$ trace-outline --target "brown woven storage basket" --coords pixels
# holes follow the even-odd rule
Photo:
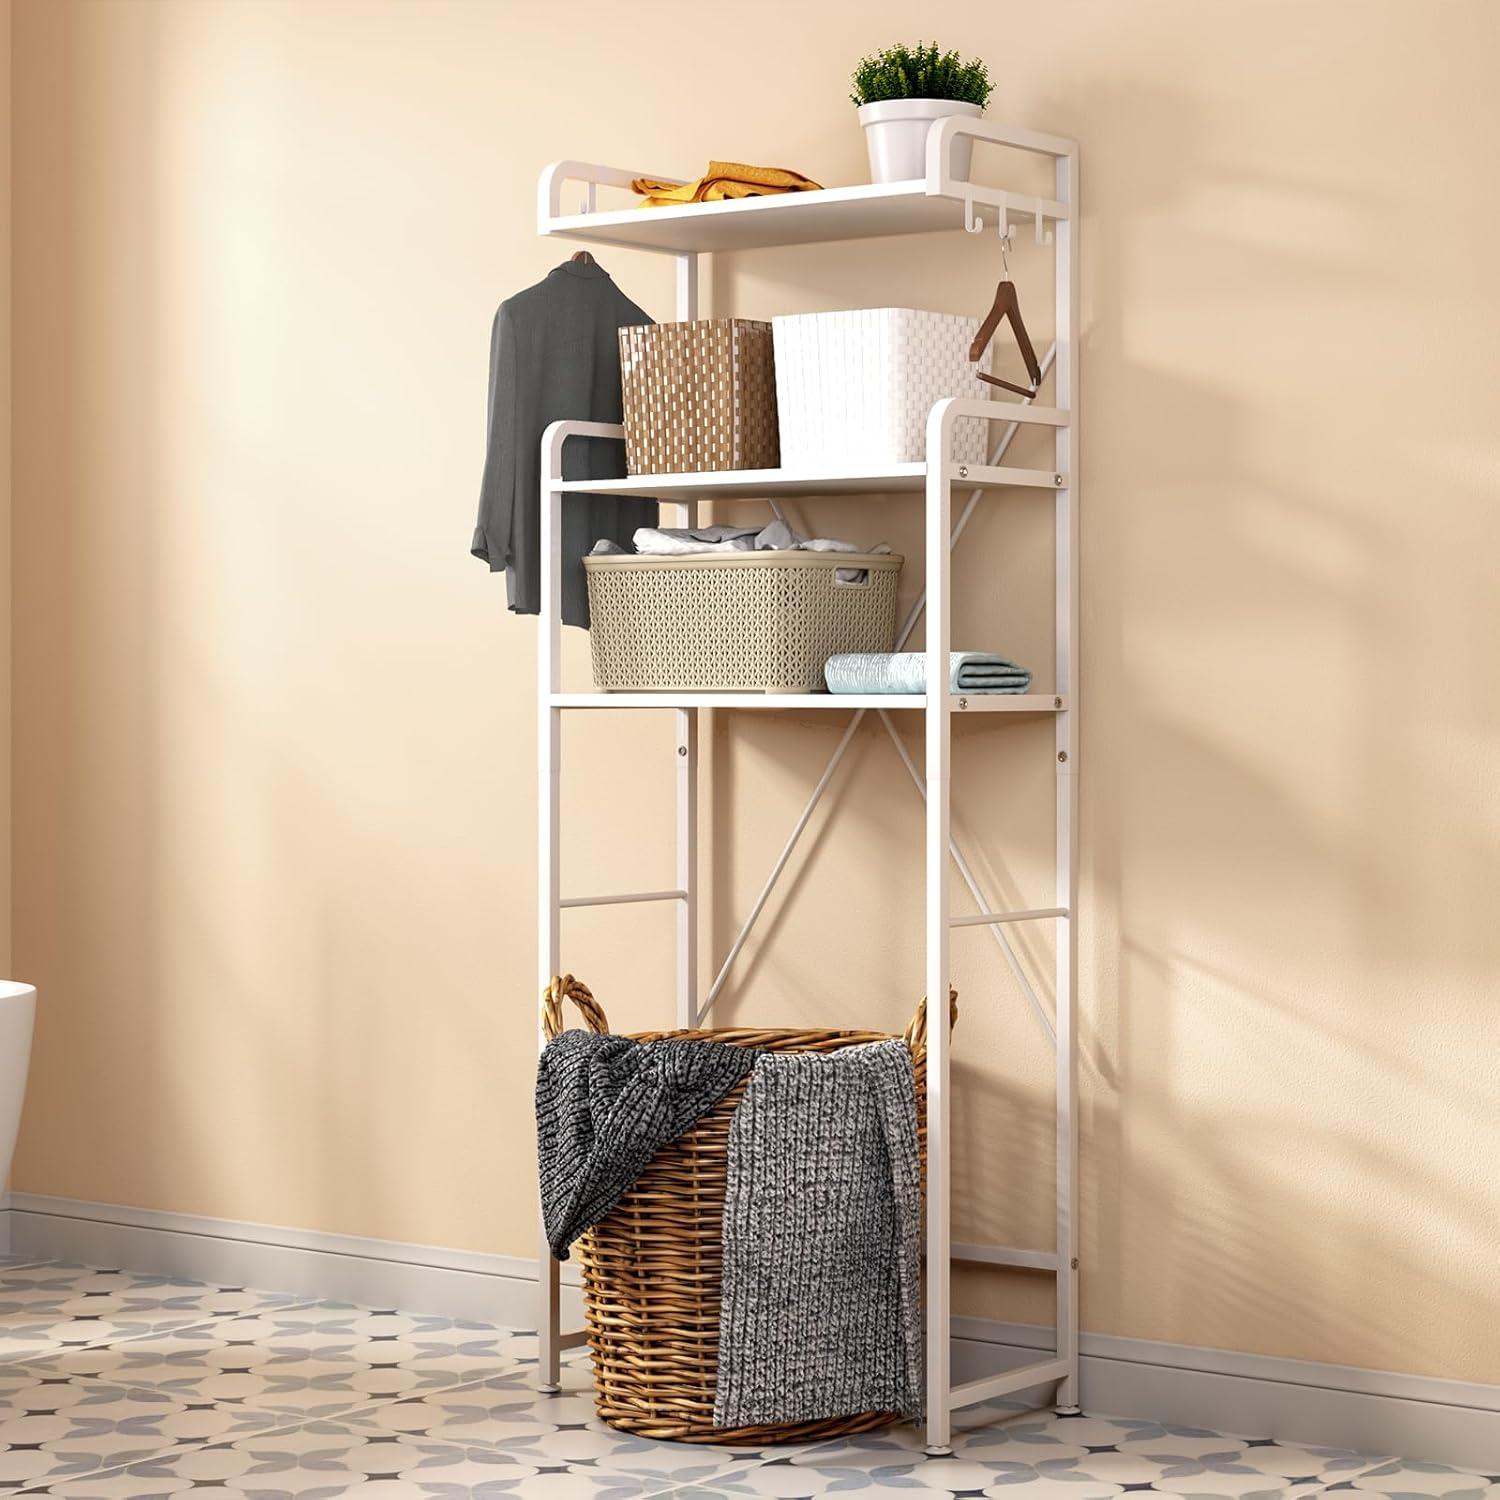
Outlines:
[[[599,1416],[607,1425],[654,1439],[709,1443],[768,1443],[816,1440],[872,1430],[900,1420],[893,1412],[862,1412],[806,1423],[724,1429],[713,1426],[722,1267],[721,1239],[730,1119],[747,1083],[741,1082],[689,1132],[660,1151],[613,1211],[577,1242]],[[636,1033],[635,1039],[700,1038],[771,1051],[822,1052],[888,1039],[890,1034],[871,1031],[737,1028]],[[605,1014],[585,985],[568,975],[553,979],[543,997],[543,1031],[549,1040],[562,1033],[564,998],[574,1001],[589,1031],[607,1032]],[[926,1002],[922,1001],[904,1035],[915,1064],[920,1152],[925,1168]],[[957,993],[950,993],[950,1025],[957,1015]]]
[[[735,318],[625,327],[618,329],[627,469],[630,475],[772,468],[779,466],[779,435],[771,323]]]

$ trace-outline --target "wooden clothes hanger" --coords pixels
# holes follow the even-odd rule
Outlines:
[[[586,250],[579,250],[570,257],[570,263],[580,263],[586,265],[597,265],[598,263],[592,253]]]
[[[1030,389],[982,371],[976,372],[981,381],[1029,398],[1036,397],[1042,378],[1041,369],[1021,315],[1017,291],[1009,276],[1006,239],[1001,238],[1003,275],[991,306],[970,346],[969,360],[976,363],[982,358],[1002,321],[1009,321],[1031,381]]]

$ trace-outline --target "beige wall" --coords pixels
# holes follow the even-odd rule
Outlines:
[[[11,682],[12,636],[11,620],[12,574],[11,310],[10,301],[12,225],[11,131],[12,113],[11,70],[12,0],[0,0],[0,963],[8,972],[11,964],[11,855],[12,843]]]
[[[860,179],[863,152],[844,87],[856,56],[915,28],[990,59],[1001,118],[1078,135],[1084,158],[1084,711],[1085,1325],[1094,1330],[1496,1381],[1500,835],[1497,556],[1497,13],[1492,5],[1064,1],[1044,6],[836,4],[741,11],[692,3],[543,5],[19,0],[15,24],[16,968],[45,994],[16,1184],[24,1190],[530,1255],[533,981],[533,625],[505,615],[501,586],[466,555],[481,455],[486,344],[493,306],[562,257],[531,233],[536,170],[559,155],[690,172],[710,154],[795,165],[830,183]],[[872,733],[744,974],[725,1015],[900,1025],[919,989],[917,810],[890,747]],[[1045,1053],[985,938],[959,945],[962,1233],[1039,1241],[1047,1234],[1050,1107]],[[994,244],[955,236],[754,256],[710,270],[715,310],[903,303],[977,313],[995,274]],[[570,726],[567,880],[586,887],[666,883],[667,729],[650,719]],[[714,864],[713,947],[722,950],[837,731],[824,721],[719,720],[710,739],[711,798],[728,830]],[[962,727],[961,823],[1006,896],[1046,900],[1047,727]],[[988,506],[961,568],[960,638],[1046,658],[1047,531],[1023,496]],[[570,918],[566,951],[625,1027],[667,1014],[668,917],[634,913]],[[1023,1278],[964,1283],[965,1309],[1044,1320],[1045,1288]],[[879,501],[814,511],[825,526],[909,541],[908,509]],[[668,266],[619,252],[601,258],[648,310],[670,316]],[[1017,267],[1039,309],[1045,264],[1030,254]]]

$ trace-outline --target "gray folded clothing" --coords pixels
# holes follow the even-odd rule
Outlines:
[[[755,1050],[710,1041],[667,1039],[644,1043],[608,1034],[569,1030],[546,1045],[539,1062],[536,1089],[539,1171],[544,1228],[554,1256],[566,1261],[572,1241],[614,1208],[656,1152],[689,1129],[751,1071],[759,1054]]]
[[[763,1054],[731,1121],[724,1216],[721,1312],[714,1422],[719,1427],[808,1421],[866,1411],[892,1411],[918,1417],[923,1407],[920,1273],[922,1202],[913,1066],[906,1044],[892,1040],[820,1054]]]
[[[922,652],[899,653],[846,653],[830,657],[823,668],[827,687],[832,693],[901,694],[920,694],[926,691],[926,654]],[[996,654],[955,650],[949,657],[949,688],[951,693],[980,694],[1022,694],[1028,690],[1032,679],[1030,671]]]

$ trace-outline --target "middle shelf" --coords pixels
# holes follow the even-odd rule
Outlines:
[[[787,468],[637,475],[612,479],[563,480],[556,487],[563,493],[619,494],[668,498],[757,497],[823,494],[879,494],[922,490],[927,483],[928,466],[924,461],[837,472]],[[1055,490],[1065,487],[1067,476],[1055,470],[963,463],[951,465],[953,482],[978,487],[1019,487]]]
[[[926,694],[765,693],[750,691],[718,691],[690,692],[664,691],[593,691],[550,694],[550,707],[564,709],[714,708],[760,710],[925,710],[928,703]],[[1054,714],[1066,710],[1066,697],[1049,693],[1009,694],[982,694],[950,695],[948,705],[953,713]]]

